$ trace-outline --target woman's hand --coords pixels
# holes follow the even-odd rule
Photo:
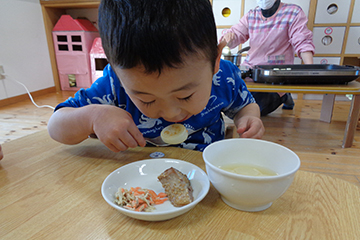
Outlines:
[[[226,43],[226,45],[231,45],[232,42],[235,38],[235,34],[233,32],[229,32],[227,33],[223,36],[222,41],[225,41]]]

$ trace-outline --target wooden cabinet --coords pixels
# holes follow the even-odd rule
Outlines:
[[[359,57],[360,59],[360,0],[282,0],[282,2],[289,3],[293,3],[301,6],[308,18],[308,28],[313,31],[314,35],[315,54],[314,59],[314,63],[324,63],[347,64],[360,66]],[[240,5],[241,9],[241,16],[257,5],[255,0],[242,0]],[[221,12],[221,9],[216,9],[220,6],[229,7],[224,0],[212,0],[214,11]],[[224,29],[231,27],[231,24],[223,19],[221,22],[216,22],[218,30],[218,35]],[[247,42],[238,47],[248,46]],[[218,1],[223,4],[217,4]],[[237,52],[236,48],[233,52]]]
[[[233,25],[237,23],[242,15],[241,9],[242,3],[242,1],[236,0],[223,0],[219,1],[213,0],[213,4],[212,2],[213,7],[214,17],[217,24],[218,25]]]
[[[350,8],[351,0],[318,0],[317,2],[315,16],[314,24],[346,24],[348,19],[348,16]]]
[[[338,62],[340,64],[360,65],[359,59],[360,55],[360,14],[360,0],[281,0],[287,3],[294,3],[301,6],[308,17],[308,28],[314,32],[315,55],[314,62],[328,63]],[[59,78],[56,63],[52,37],[52,29],[62,14],[66,14],[68,10],[77,9],[91,9],[98,8],[101,0],[40,0],[44,21],[48,44],[52,67],[56,89],[60,90]],[[256,6],[256,0],[210,0],[213,6],[214,14],[218,30],[218,35],[220,35],[222,30],[228,28],[237,23],[240,18],[250,9]],[[248,44],[243,44],[242,48]],[[234,52],[238,52],[235,48]]]
[[[52,31],[56,23],[60,18],[61,15],[66,14],[69,9],[91,9],[98,8],[99,4],[100,4],[100,0],[72,0],[74,1],[68,0],[40,0],[43,16],[48,46],[54,80],[54,83],[57,91],[60,91],[61,89],[57,67],[55,56],[54,46],[52,36]]]
[[[344,38],[346,27],[338,26],[340,27],[329,26],[325,26],[323,27],[314,27],[313,30],[313,43],[314,41],[316,55],[320,55],[322,54],[324,55],[333,54],[337,55],[341,54]]]
[[[340,58],[340,64],[345,65],[355,65],[360,66],[360,20],[358,12],[360,11],[360,0],[312,0],[312,6],[317,10],[313,13],[312,20],[312,24],[311,28],[315,34],[324,30],[321,36],[314,37],[314,43],[316,47],[315,52],[316,52],[315,56],[334,57]],[[327,48],[326,43],[323,39],[329,36],[334,40],[329,49],[333,49],[330,51],[324,51]]]
[[[360,7],[360,0],[355,0],[355,2],[353,4],[353,11],[351,19],[351,23],[353,24],[357,23],[360,24],[360,13],[359,15]]]
[[[354,54],[360,56],[360,26],[350,26],[349,30],[346,44],[345,53],[347,56],[348,54],[350,55]]]

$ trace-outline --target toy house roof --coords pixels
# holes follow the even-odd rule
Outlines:
[[[98,37],[94,39],[91,50],[90,51],[91,54],[97,53],[98,54],[104,54],[104,50],[102,46],[101,38],[99,37]]]
[[[69,15],[62,15],[56,24],[53,29],[53,31],[92,31],[92,32],[96,31],[97,32],[98,30],[89,20],[85,19],[74,19]]]

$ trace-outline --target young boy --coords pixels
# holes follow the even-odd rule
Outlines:
[[[174,123],[182,123],[189,131],[189,138],[178,146],[201,151],[210,143],[224,138],[224,122],[221,115],[222,112],[233,119],[238,133],[245,138],[261,138],[264,132],[264,127],[260,118],[259,108],[240,77],[239,69],[229,62],[220,60],[223,46],[217,46],[216,29],[211,6],[208,0],[102,0],[99,9],[99,29],[104,50],[110,64],[104,68],[104,76],[100,78],[88,89],[77,92],[74,97],[58,105],[48,124],[48,131],[53,139],[66,144],[76,144],[86,139],[90,134],[94,134],[110,149],[115,152],[146,145],[144,137],[158,137],[163,128]]]

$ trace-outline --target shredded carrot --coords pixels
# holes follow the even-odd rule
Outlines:
[[[159,199],[155,200],[155,204],[161,204],[168,200],[168,198],[163,198],[165,199]]]
[[[115,203],[127,209],[141,212],[142,211],[146,212],[151,211],[155,209],[154,205],[161,204],[168,200],[166,193],[161,192],[157,195],[152,189],[143,189],[140,187],[132,187],[128,190],[120,187],[118,191],[115,195],[116,198]]]
[[[166,194],[162,192],[161,191],[158,195],[159,198],[163,198],[167,197],[167,194]]]

